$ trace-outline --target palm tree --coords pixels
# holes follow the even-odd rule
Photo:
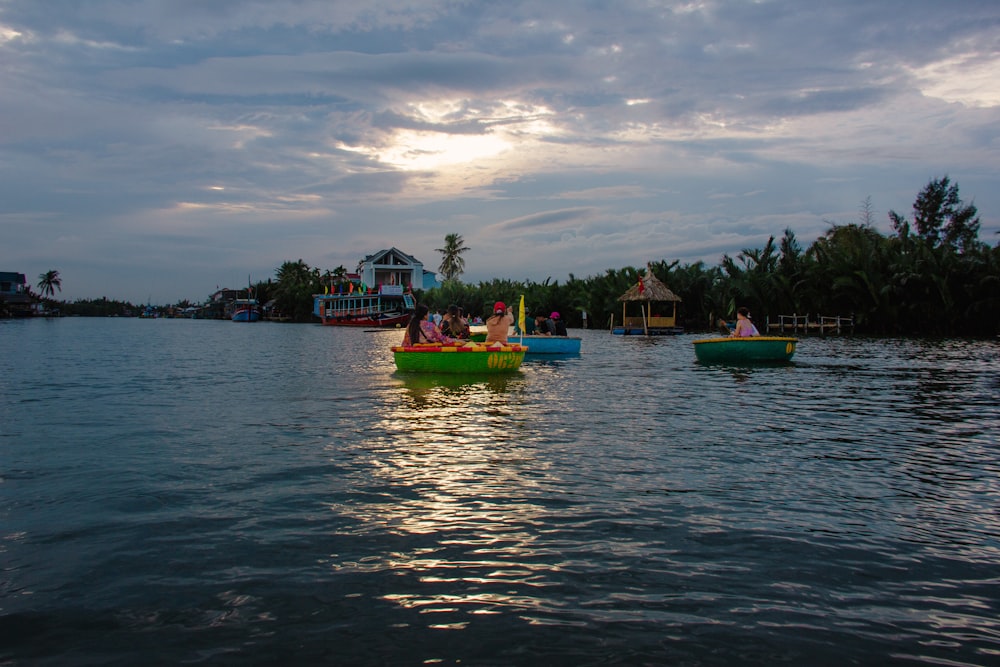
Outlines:
[[[50,270],[45,273],[39,275],[38,287],[43,297],[53,297],[56,290],[61,291],[61,279],[59,275],[59,271],[54,270]]]
[[[445,247],[435,251],[442,253],[443,257],[439,270],[446,281],[455,279],[464,272],[465,264],[461,254],[471,249],[464,246],[464,241],[460,235],[452,233],[445,236]]]
[[[295,262],[287,261],[276,271],[277,285],[273,294],[276,308],[294,320],[305,322],[310,320],[313,303],[312,295],[322,291],[321,274],[318,268],[312,268],[301,259]]]

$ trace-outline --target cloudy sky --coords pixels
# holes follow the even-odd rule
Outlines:
[[[659,260],[718,264],[722,256],[761,246],[790,227],[805,247],[834,223],[857,222],[869,196],[878,229],[887,232],[889,209],[911,216],[914,198],[930,180],[947,175],[980,211],[983,241],[1000,241],[1000,3],[959,0],[702,0],[531,0],[0,0],[0,271],[24,272],[32,286],[47,269],[61,272],[64,299],[102,297],[160,304],[204,299],[219,286],[236,287],[270,277],[283,262],[301,259],[314,268],[354,270],[363,256],[394,245],[436,271],[445,234],[459,233],[469,247],[463,280],[564,280]]]

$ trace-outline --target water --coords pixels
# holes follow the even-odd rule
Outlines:
[[[401,335],[307,325],[174,320],[65,319],[0,322],[0,665],[303,664],[384,665],[551,665],[1000,664],[1000,345],[993,342],[804,338],[791,366],[738,368],[697,364],[689,336],[644,340],[583,331],[583,355],[569,359],[527,360],[517,375],[476,381],[396,376],[389,348]]]

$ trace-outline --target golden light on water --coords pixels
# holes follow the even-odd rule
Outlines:
[[[532,443],[519,441],[517,394],[525,390],[523,379],[516,374],[475,379],[412,376],[400,380],[399,404],[385,414],[376,432],[390,435],[365,447],[371,469],[367,485],[384,493],[384,500],[330,508],[358,522],[351,535],[385,532],[408,536],[425,536],[421,547],[405,552],[374,554],[363,562],[339,562],[334,569],[392,571],[405,576],[406,590],[385,592],[384,600],[429,614],[494,614],[501,608],[536,609],[540,603],[525,592],[525,588],[549,587],[548,575],[557,568],[548,560],[551,550],[539,544],[540,536],[531,527],[543,524],[550,511],[534,500],[544,495],[540,485],[547,473],[547,463],[537,457]],[[430,624],[437,629],[462,629],[466,621],[451,616]],[[427,592],[412,590],[414,578]]]

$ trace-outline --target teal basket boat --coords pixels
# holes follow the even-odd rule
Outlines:
[[[698,361],[708,363],[777,363],[790,361],[795,352],[798,339],[790,337],[755,336],[751,337],[731,338],[725,337],[697,340],[693,342]]]
[[[546,335],[523,335],[515,334],[509,337],[520,345],[527,346],[529,355],[578,355],[581,351],[581,337]],[[486,333],[473,333],[470,338],[473,342],[484,343],[486,338]]]
[[[392,348],[397,369],[404,372],[435,373],[480,374],[508,373],[518,370],[529,348],[516,344],[490,346],[475,344],[457,345],[419,344],[412,346],[398,346]]]

